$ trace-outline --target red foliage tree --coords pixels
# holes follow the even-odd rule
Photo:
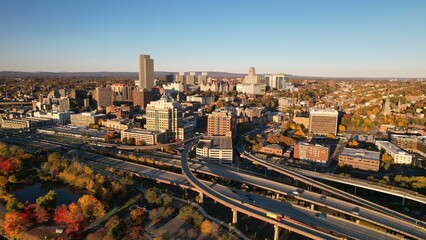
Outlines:
[[[50,217],[50,215],[48,211],[43,207],[39,206],[37,206],[34,210],[34,215],[33,213],[34,219],[37,223],[43,223],[49,221]]]
[[[4,160],[0,162],[0,174],[4,175],[8,175],[14,171],[14,166],[11,158]]]
[[[80,206],[75,203],[71,203],[68,208],[66,205],[64,205],[58,206],[55,211],[54,221],[58,223],[63,223],[67,224],[66,234],[74,234],[82,232],[87,225],[88,223],[88,219],[87,217],[82,210]]]

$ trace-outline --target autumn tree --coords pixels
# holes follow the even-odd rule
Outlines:
[[[8,178],[4,176],[0,176],[0,189],[5,189],[8,183]]]
[[[348,146],[351,147],[355,148],[359,146],[359,144],[355,139],[351,139],[353,140],[349,141]]]
[[[78,200],[78,204],[81,208],[84,213],[87,217],[91,218],[93,217],[98,218],[104,215],[105,213],[105,208],[103,204],[95,197],[91,195],[84,195]]]
[[[21,233],[27,230],[31,224],[24,213],[22,213],[15,211],[11,211],[13,212],[8,212],[5,214],[4,227],[5,230],[7,234],[11,237],[15,238],[19,237],[20,233]]]
[[[347,130],[346,126],[342,124],[339,124],[338,128],[339,132],[343,132]]]
[[[34,203],[33,203],[26,205],[24,212],[25,213],[28,220],[32,222],[41,223],[43,223],[49,221],[50,217],[50,215],[48,211],[45,208]]]
[[[162,198],[163,204],[163,206],[167,206],[171,205],[173,199],[171,195],[169,194],[163,194]]]
[[[201,225],[200,227],[201,233],[208,235],[210,234],[213,235],[218,235],[219,233],[219,226],[215,223],[208,220],[204,220]]]
[[[65,205],[58,206],[55,211],[54,221],[58,223],[63,223],[67,224],[66,234],[72,234],[81,233],[87,225],[88,223],[88,219],[87,217],[82,210],[80,206],[75,203],[71,203],[68,207]]]
[[[381,160],[381,165],[385,171],[389,170],[390,167],[394,162],[393,158],[387,153],[384,153],[382,156]]]
[[[131,220],[134,225],[138,225],[142,224],[144,215],[144,210],[141,208],[135,208],[137,209],[133,209],[130,213]]]
[[[39,206],[37,206],[34,210],[34,218],[37,223],[43,223],[49,221],[50,217],[50,215],[48,211],[43,207]]]
[[[106,140],[104,141],[109,141],[113,140],[115,136],[114,132],[109,132],[111,133],[106,134],[104,138]]]
[[[161,193],[160,189],[159,189],[155,187],[153,188],[148,189],[146,193],[145,194],[145,199],[151,204],[161,204],[162,200],[160,197]]]

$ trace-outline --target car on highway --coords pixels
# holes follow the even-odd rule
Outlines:
[[[351,212],[352,214],[359,215],[360,213],[360,209],[357,207],[356,207],[352,209]]]
[[[316,215],[320,220],[324,220],[324,222],[327,218],[327,215],[324,213],[317,213]]]
[[[296,190],[295,190],[291,193],[297,196],[299,196],[299,195],[301,192],[302,191],[298,189]]]

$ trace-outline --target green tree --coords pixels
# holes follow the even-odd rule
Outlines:
[[[36,199],[36,201],[37,205],[43,207],[48,210],[53,210],[56,206],[56,193],[54,190],[50,190],[47,194]]]

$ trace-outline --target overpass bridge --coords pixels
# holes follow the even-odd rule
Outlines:
[[[123,161],[101,155],[78,150],[79,156],[85,159],[92,159],[86,163],[93,166],[96,165],[122,167],[128,171],[137,172],[142,177],[149,178],[161,182],[200,192],[194,187],[184,179],[182,175],[168,172],[163,170],[148,167],[133,163]],[[284,195],[290,195],[296,188],[258,177],[252,176],[246,173],[240,173],[227,168],[211,164],[205,164],[191,163],[192,170],[201,173],[219,176],[226,178],[260,187]],[[350,214],[352,208],[357,205],[348,203],[334,198],[327,198],[326,203],[320,199],[321,195],[313,193],[308,191],[295,198],[310,202],[316,205],[322,205],[327,204],[327,208],[332,208],[346,214]],[[404,227],[397,227],[396,231],[403,231],[408,224],[408,227],[415,230],[414,233],[417,234],[418,227],[414,226],[405,222],[400,222],[385,215],[380,214],[367,208],[361,208],[361,213],[359,218],[374,222],[376,221],[380,224],[389,225],[389,228],[393,229],[393,225],[400,225]],[[33,145],[45,149],[54,148],[58,148],[58,143],[53,143],[39,142],[39,139],[25,139],[17,139],[15,143],[27,145]],[[343,219],[339,219],[337,225],[342,226],[348,224]],[[170,160],[170,164],[178,166],[176,160]],[[413,239],[424,239],[426,236],[418,237],[414,235]],[[344,232],[342,229],[336,228],[335,232]],[[266,209],[272,204],[267,204],[261,208]],[[382,234],[371,239],[381,239],[379,236],[386,236]],[[356,236],[356,233],[351,232],[348,236]],[[303,219],[309,223],[312,219]],[[369,232],[368,228],[361,231],[365,232]],[[256,204],[257,205],[264,202],[264,199]],[[358,239],[368,239],[363,236]],[[302,214],[291,215],[297,217]],[[283,212],[286,212],[290,209],[284,209]],[[391,219],[391,222],[382,221]],[[373,232],[371,236],[378,235]],[[356,229],[356,225],[350,228]],[[282,202],[278,207],[282,206]],[[389,234],[387,237],[391,237]]]

